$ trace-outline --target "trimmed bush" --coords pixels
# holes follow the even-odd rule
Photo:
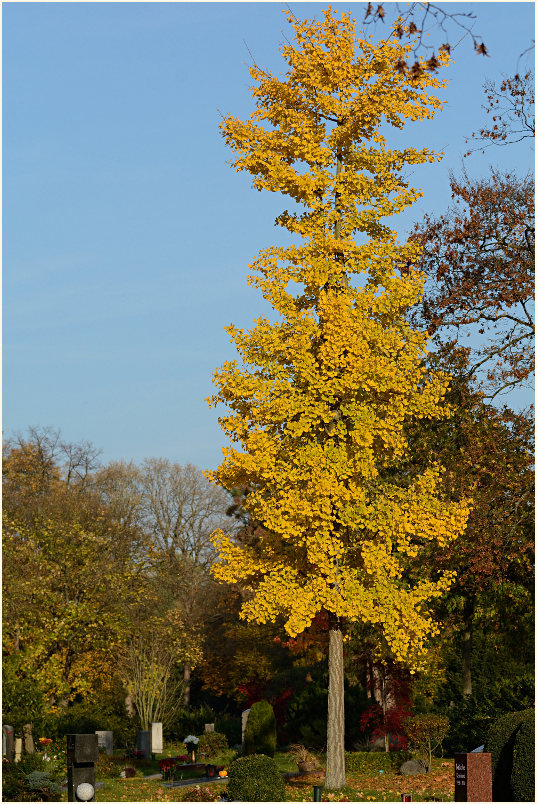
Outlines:
[[[215,731],[216,732],[207,732],[203,733],[199,740],[197,748],[198,752],[204,752],[208,758],[216,756],[229,748],[227,739],[225,735]]]
[[[511,783],[511,778],[513,770],[513,754],[517,731],[524,721],[531,718],[532,723],[534,715],[532,709],[507,714],[497,719],[491,726],[485,745],[485,751],[490,752],[492,756],[493,795],[494,801],[511,801],[515,799]]]
[[[406,719],[404,722],[405,731],[409,741],[410,747],[415,749],[423,754],[429,770],[430,771],[433,752],[441,747],[443,740],[446,736],[449,730],[450,724],[448,718],[442,715],[428,714],[421,714]]]
[[[280,802],[285,800],[285,783],[273,759],[265,755],[252,754],[252,755],[239,758],[233,761],[228,769],[227,797],[232,801],[255,802]]]
[[[525,718],[516,732],[513,753],[513,768],[511,776],[511,784],[515,801],[533,801],[535,794],[535,724],[532,710]]]
[[[394,751],[392,752],[345,752],[345,766],[347,771],[351,772],[367,774],[372,773],[377,773],[381,770],[386,771],[398,771],[401,765],[412,758],[412,754],[407,751]]]
[[[268,701],[262,700],[252,705],[249,713],[245,731],[244,742],[244,755],[259,754],[264,754],[270,757],[274,757],[276,746],[276,721],[273,709],[271,705]]]

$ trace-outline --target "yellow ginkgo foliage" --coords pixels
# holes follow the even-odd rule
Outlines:
[[[408,30],[400,40],[395,32],[379,43],[357,37],[353,18],[326,10],[321,20],[298,21],[289,13],[296,40],[280,48],[289,68],[282,79],[253,66],[255,109],[247,122],[227,115],[222,124],[224,138],[235,154],[234,168],[250,172],[255,188],[283,193],[296,203],[276,219],[293,236],[291,246],[265,248],[253,263],[249,283],[259,288],[274,310],[274,319],[260,318],[249,331],[228,327],[241,359],[225,363],[214,375],[218,390],[211,404],[223,403],[229,411],[219,420],[231,443],[212,479],[227,488],[247,488],[246,509],[264,528],[256,547],[239,546],[221,531],[212,536],[220,558],[213,573],[224,582],[239,582],[251,593],[241,612],[246,619],[263,623],[284,614],[286,630],[292,637],[306,629],[320,610],[331,612],[330,661],[342,655],[341,619],[361,620],[380,627],[395,658],[415,669],[421,665],[424,642],[435,630],[427,604],[453,582],[449,574],[409,586],[403,573],[425,539],[443,545],[464,531],[469,506],[444,500],[438,493],[441,468],[433,462],[424,475],[402,484],[389,476],[408,449],[403,426],[410,419],[450,415],[442,401],[450,378],[445,374],[425,375],[423,364],[428,334],[411,329],[405,313],[421,297],[423,277],[412,267],[420,254],[416,242],[401,243],[385,220],[405,209],[422,194],[402,177],[406,167],[442,158],[426,148],[389,149],[385,136],[390,126],[402,128],[406,122],[433,117],[442,104],[430,91],[445,85],[425,67],[408,72],[399,68],[413,47]],[[343,784],[331,744],[329,711],[327,787]],[[436,57],[441,66],[450,59],[444,50]]]

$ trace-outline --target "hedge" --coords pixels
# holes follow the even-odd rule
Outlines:
[[[346,770],[350,772],[369,774],[367,773],[376,773],[381,770],[386,771],[397,771],[401,766],[405,762],[412,758],[412,753],[405,751],[381,752],[374,751],[372,752],[345,752],[345,762]]]
[[[525,718],[516,732],[513,753],[513,768],[511,776],[511,784],[515,801],[535,801],[535,725],[533,713],[530,709],[530,714]]]
[[[532,709],[506,714],[499,718],[491,725],[485,745],[485,751],[490,752],[492,756],[493,800],[498,801],[515,801],[511,781],[511,776],[513,772],[513,757],[516,735],[519,728],[524,721],[530,719],[533,724],[534,713]]]

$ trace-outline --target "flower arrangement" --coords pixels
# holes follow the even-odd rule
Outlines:
[[[170,774],[174,767],[176,763],[176,759],[172,757],[162,759],[158,763],[159,769],[164,776],[166,777]]]
[[[199,738],[193,735],[188,735],[183,741],[187,749],[187,750],[191,751],[191,757],[193,763],[196,759],[195,754],[199,741]]]

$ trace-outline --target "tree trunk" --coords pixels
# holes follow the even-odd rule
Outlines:
[[[185,662],[184,669],[184,677],[183,700],[184,708],[188,708],[190,704],[190,686],[191,670],[191,666],[189,662]]]
[[[136,712],[133,699],[130,693],[128,692],[125,697],[125,709],[128,717],[131,718],[136,714]]]
[[[330,628],[329,635],[329,675],[328,708],[327,749],[326,778],[325,785],[326,789],[337,789],[346,785],[344,744],[345,732],[344,709],[344,683],[343,660],[343,634],[338,624]]]
[[[473,621],[475,610],[475,601],[473,597],[468,597],[465,602],[464,611],[463,641],[462,648],[462,694],[465,699],[472,695],[471,661],[472,649],[472,643]]]

